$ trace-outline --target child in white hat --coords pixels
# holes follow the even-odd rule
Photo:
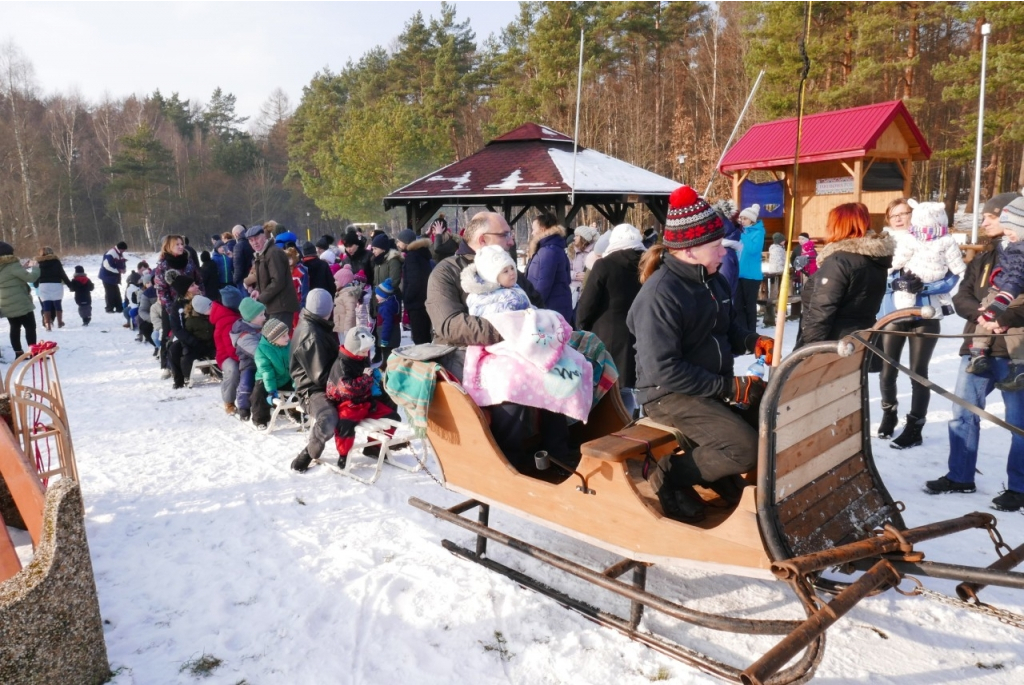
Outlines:
[[[470,315],[486,318],[490,315],[511,311],[518,311],[532,308],[528,295],[517,283],[518,273],[516,266],[508,252],[496,245],[488,245],[478,251],[473,262],[462,271],[461,284],[467,295],[467,305]]]
[[[893,271],[903,270],[904,278],[909,272],[926,286],[942,279],[950,272],[961,276],[966,268],[959,245],[949,233],[945,204],[936,202],[919,202],[908,200],[912,210],[910,229],[906,233],[898,235],[892,266]],[[893,289],[893,305],[898,309],[916,306],[919,293]]]

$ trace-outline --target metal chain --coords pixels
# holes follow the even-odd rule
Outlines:
[[[445,487],[444,483],[431,472],[427,466],[425,458],[421,457],[419,450],[413,450],[417,462],[423,471],[438,485],[442,487]],[[422,446],[424,447],[423,452],[425,455],[428,445],[429,447],[429,442],[425,436],[420,438]]]
[[[990,616],[1007,625],[1024,630],[1024,616],[1004,609],[1000,609],[987,604],[967,602],[920,586],[909,594],[921,595],[946,605]]]
[[[995,547],[995,551],[1000,558],[1013,551],[1004,541],[997,528],[995,519],[993,519],[985,526]]]

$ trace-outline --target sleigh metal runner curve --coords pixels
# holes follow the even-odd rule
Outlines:
[[[609,391],[593,409],[588,422],[571,428],[582,457],[572,473],[543,471],[520,473],[507,461],[491,435],[483,412],[451,377],[439,377],[428,411],[427,437],[435,453],[445,487],[470,499],[446,509],[412,497],[410,504],[475,535],[473,550],[446,539],[441,544],[453,553],[499,573],[645,645],[720,678],[740,683],[800,683],[811,679],[824,654],[825,631],[865,597],[890,589],[931,597],[938,594],[922,586],[917,576],[961,580],[954,603],[1021,627],[1020,616],[982,604],[977,595],[987,585],[1024,590],[1024,573],[1013,570],[1024,560],[1024,544],[1012,549],[999,536],[994,515],[977,512],[909,529],[902,519],[903,504],[892,499],[875,467],[871,446],[868,387],[869,337],[856,335],[842,341],[809,345],[788,356],[773,372],[760,408],[758,471],[748,474],[740,503],[731,507],[710,491],[702,491],[710,515],[697,525],[668,519],[642,473],[645,459],[662,457],[681,446],[669,429],[629,423],[617,392]],[[647,590],[648,570],[659,567],[704,568],[720,573],[781,579],[791,588],[806,617],[802,620],[751,619],[697,611]],[[641,628],[644,609],[721,632],[785,636],[747,668],[735,667]],[[498,544],[630,600],[629,617],[611,613],[488,557],[488,541]],[[603,569],[593,569],[491,527],[491,506],[617,555],[621,560]],[[987,568],[933,562],[914,546],[922,542],[975,528],[990,534],[999,558]],[[923,315],[916,309],[899,311],[879,321],[869,335],[896,320]],[[821,577],[826,570],[858,575],[848,584]],[[899,589],[904,578],[917,585],[910,591]],[[631,571],[631,583],[620,579]]]

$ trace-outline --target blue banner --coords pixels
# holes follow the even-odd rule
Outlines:
[[[763,183],[757,183],[745,179],[740,186],[740,210],[748,207],[755,203],[760,205],[760,218],[783,218],[784,190],[782,181],[774,181]]]

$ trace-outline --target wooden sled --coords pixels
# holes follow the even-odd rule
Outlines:
[[[506,459],[489,432],[484,414],[458,384],[439,379],[429,410],[427,435],[442,470],[446,487],[471,499],[446,510],[414,498],[409,503],[477,535],[475,551],[443,540],[448,550],[496,571],[644,644],[727,680],[745,683],[794,683],[809,680],[823,655],[825,630],[864,597],[898,585],[906,573],[963,580],[958,592],[964,600],[986,584],[1024,589],[1024,574],[1011,570],[1024,560],[1024,546],[996,548],[1001,558],[988,569],[927,562],[913,544],[971,528],[982,528],[999,540],[993,515],[977,513],[909,530],[873,464],[867,384],[870,353],[851,339],[808,345],[788,357],[773,372],[760,409],[758,469],[749,475],[739,504],[731,508],[708,491],[708,518],[696,525],[668,519],[641,472],[645,455],[657,457],[678,448],[675,437],[648,426],[629,426],[617,392],[612,390],[595,406],[587,424],[574,426],[582,455],[574,474],[557,483],[520,473]],[[806,614],[805,621],[745,619],[699,612],[645,591],[647,568],[657,566],[711,569],[732,574],[775,577],[790,584]],[[743,671],[638,628],[645,606],[684,621],[722,631],[786,636],[755,663]],[[630,617],[612,615],[485,556],[490,539],[631,600]],[[590,569],[489,527],[489,507],[493,506],[615,554],[622,560],[605,569]],[[836,583],[819,578],[824,570],[836,567],[847,573],[864,570],[852,583]],[[921,311],[904,310],[879,321],[878,327]],[[817,594],[823,591],[836,596],[827,604]],[[618,579],[632,570],[632,584]],[[477,509],[477,521],[461,514]]]

